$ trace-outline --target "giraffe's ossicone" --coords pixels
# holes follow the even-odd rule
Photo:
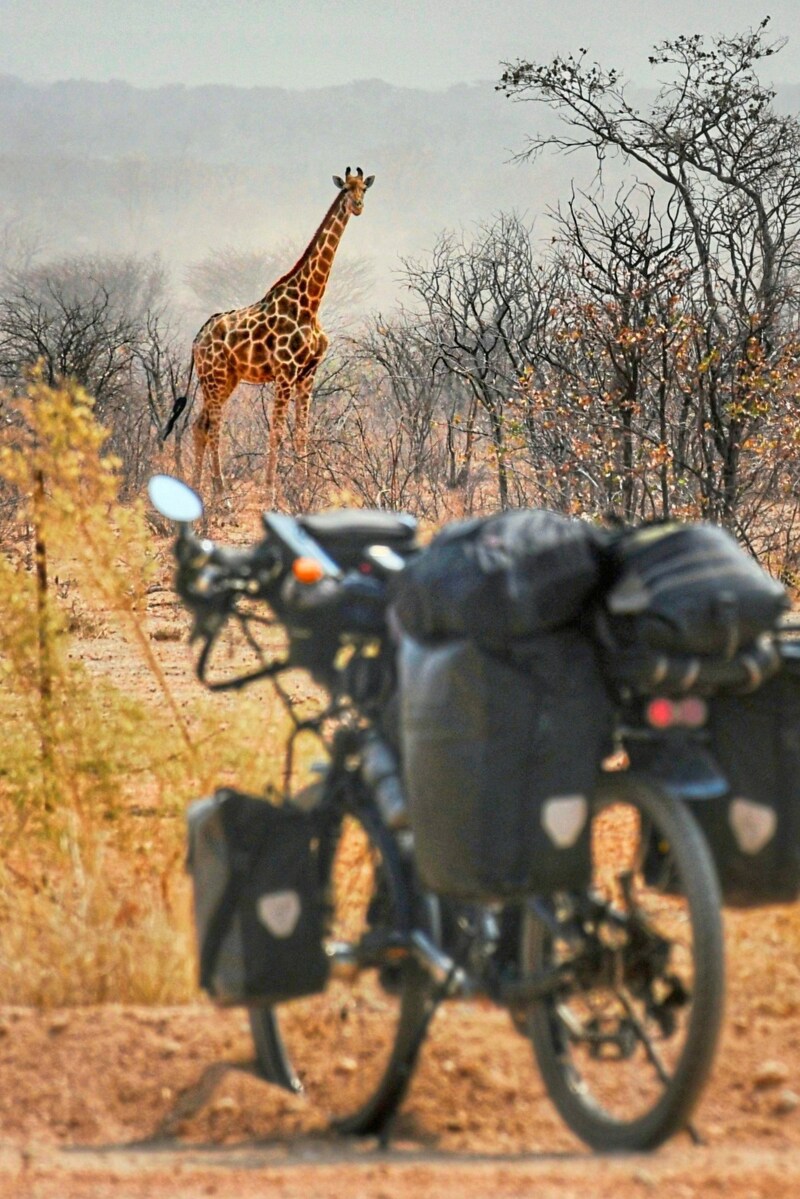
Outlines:
[[[352,174],[349,166],[344,177],[332,176],[338,193],[299,261],[269,289],[262,299],[251,305],[211,316],[197,333],[192,346],[192,368],[196,373],[202,405],[193,427],[194,449],[193,484],[200,488],[205,453],[209,455],[214,493],[224,490],[218,445],[223,407],[239,382],[259,384],[273,383],[274,391],[266,474],[267,504],[274,504],[278,449],[282,443],[290,400],[295,404],[295,460],[306,468],[308,411],[314,377],[328,347],[328,339],[316,316],[327,285],[335,254],[348,219],[362,213],[366,190],[373,184],[374,176],[365,177],[360,167]],[[187,400],[179,396],[162,437],[167,437]]]

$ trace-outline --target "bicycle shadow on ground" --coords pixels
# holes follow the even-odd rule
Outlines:
[[[347,1136],[332,1131],[324,1114],[315,1112],[308,1100],[265,1081],[252,1061],[222,1061],[206,1066],[196,1081],[178,1093],[151,1133],[133,1140],[105,1144],[64,1146],[62,1151],[71,1156],[87,1155],[140,1154],[186,1159],[195,1155],[203,1161],[240,1166],[336,1164],[384,1160],[400,1163],[426,1162],[513,1163],[581,1160],[590,1152],[579,1145],[566,1150],[486,1148],[486,1136],[478,1139],[484,1143],[479,1149],[443,1145],[441,1136],[422,1122],[415,1112],[401,1109],[381,1135]],[[247,1087],[252,1098],[263,1097],[265,1107],[275,1112],[274,1128],[266,1132],[267,1114],[254,1129],[251,1111],[238,1111],[222,1092],[231,1081]],[[225,1122],[209,1136],[202,1136],[218,1109]]]

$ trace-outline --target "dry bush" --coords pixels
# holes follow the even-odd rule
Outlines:
[[[316,390],[309,415],[307,472],[293,453],[294,414],[290,408],[277,468],[281,508],[291,512],[317,511],[332,506],[366,507],[408,512],[430,526],[497,508],[492,441],[479,414],[469,436],[460,425],[457,411],[432,409],[414,428],[408,413],[393,402],[381,377],[334,365]],[[262,498],[272,401],[271,386],[238,388],[226,406],[221,445],[224,474],[228,490],[230,520],[241,525],[248,508]],[[465,441],[471,441],[469,470],[462,470]]]
[[[94,419],[91,400],[76,387],[50,388],[33,379],[24,397],[9,404],[14,416],[0,444],[0,478],[19,506],[20,520],[0,553],[0,719],[4,730],[0,772],[0,1002],[57,1004],[100,1001],[177,1002],[196,995],[183,815],[188,800],[224,782],[258,788],[269,780],[283,721],[258,692],[227,706],[198,692],[190,704],[178,701],[156,656],[147,621],[148,591],[170,568],[138,505],[119,505],[117,464],[103,453],[107,435]],[[101,632],[114,651],[103,671],[83,660],[85,646]],[[185,633],[189,624],[176,612],[169,627]]]

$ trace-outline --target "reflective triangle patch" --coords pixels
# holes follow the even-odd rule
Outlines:
[[[757,854],[775,835],[777,828],[777,814],[773,808],[738,796],[730,804],[728,818],[738,846],[742,852],[751,855]]]
[[[275,937],[283,939],[289,937],[294,932],[300,917],[302,908],[300,896],[295,890],[272,892],[260,896],[256,905],[257,916],[262,925]]]
[[[561,849],[569,848],[576,843],[586,824],[589,809],[587,800],[584,795],[553,796],[543,804],[541,820],[542,825],[555,846]]]

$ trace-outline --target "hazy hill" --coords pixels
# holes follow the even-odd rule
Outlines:
[[[440,230],[487,219],[500,210],[514,208],[533,216],[557,198],[573,170],[573,163],[551,160],[537,167],[512,165],[509,158],[522,147],[534,113],[530,106],[509,103],[489,83],[458,86],[440,93],[398,88],[376,81],[311,91],[174,86],[145,91],[122,83],[69,82],[37,87],[9,77],[0,79],[0,221],[20,220],[40,234],[49,253],[113,250],[158,251],[176,265],[197,260],[218,246],[266,247],[289,238],[305,245],[334,195],[331,175],[359,165],[377,177],[362,219],[348,231],[341,252],[375,259],[375,302],[384,303],[395,295],[392,275],[401,254],[425,253]]]
[[[397,88],[376,80],[317,90],[175,86],[142,90],[120,82],[35,85],[5,76],[0,79],[0,234],[10,223],[35,231],[47,254],[111,251],[160,252],[177,270],[220,247],[269,248],[288,239],[305,246],[333,196],[331,175],[359,165],[377,177],[362,218],[348,229],[341,253],[371,259],[375,268],[371,306],[391,304],[398,293],[393,275],[400,255],[426,253],[441,229],[465,226],[512,207],[533,219],[568,192],[571,177],[582,168],[575,158],[546,157],[535,164],[512,165],[510,157],[524,147],[527,134],[549,117],[536,106],[509,102],[488,82],[435,91]],[[797,109],[800,87],[783,91],[780,105]]]

